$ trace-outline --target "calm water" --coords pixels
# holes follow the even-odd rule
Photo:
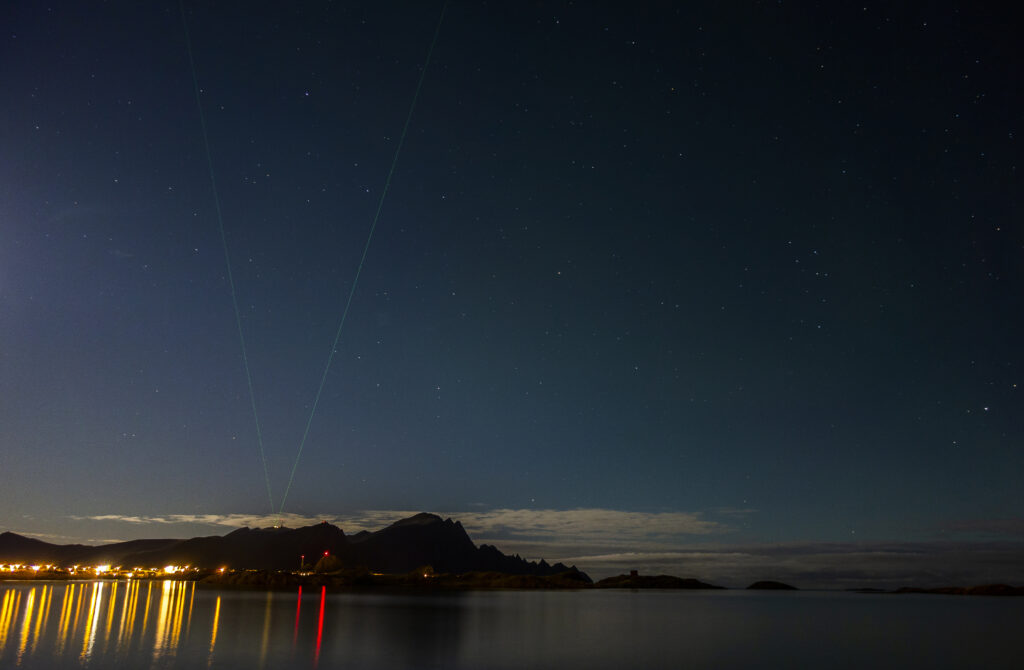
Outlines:
[[[173,581],[95,582],[0,582],[0,667],[5,668],[533,668],[930,667],[1024,667],[1024,654],[1015,640],[1024,626],[1024,599],[932,596],[886,596],[838,593],[589,591],[585,592],[472,592],[441,595],[366,595],[323,592],[248,592],[196,589],[192,583]]]

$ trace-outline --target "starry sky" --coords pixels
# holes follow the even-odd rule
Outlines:
[[[574,559],[642,550],[685,566],[686,551],[744,546],[849,549],[980,546],[1024,556],[1024,358],[1021,348],[1024,243],[1018,174],[1022,60],[1015,17],[985,4],[952,2],[904,6],[787,2],[688,3],[450,2],[431,50],[442,2],[3,3],[0,46],[0,528],[61,542],[222,533],[241,520],[260,525],[276,513],[295,467],[284,510],[289,525],[326,517],[348,530],[423,509],[464,519],[472,535],[524,553]],[[295,458],[421,76],[422,83],[302,454]],[[252,405],[257,406],[266,470],[261,459]],[[225,246],[240,311],[236,323]],[[239,323],[253,382],[249,394]]]

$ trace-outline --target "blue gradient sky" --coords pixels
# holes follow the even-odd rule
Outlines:
[[[554,512],[628,514],[604,525],[609,542],[630,527],[676,519],[678,531],[652,549],[748,543],[1022,542],[1024,446],[1020,295],[1024,295],[1020,199],[1021,64],[1010,17],[966,2],[912,11],[875,5],[824,9],[799,3],[590,6],[451,2],[285,508],[297,518],[353,519],[369,510],[430,510],[465,516],[503,509],[543,518]],[[178,3],[10,3],[0,11],[0,521],[0,528],[68,541],[223,532],[217,524],[116,521],[120,518],[266,517],[270,513]],[[212,7],[184,3],[275,506],[281,499],[439,15],[440,3],[255,3]],[[567,541],[598,552],[589,531],[561,525]]]

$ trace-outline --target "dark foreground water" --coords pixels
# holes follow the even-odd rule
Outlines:
[[[469,592],[440,595],[335,594],[318,589],[299,592],[252,592],[208,590],[180,581],[76,582],[0,582],[0,668],[587,668],[733,668],[1024,667],[1024,649],[1018,639],[1024,627],[1024,599],[919,595],[893,596],[819,592],[586,591],[582,592]]]

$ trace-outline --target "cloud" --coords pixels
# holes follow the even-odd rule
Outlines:
[[[83,516],[71,515],[71,518],[78,520],[107,521],[116,521],[137,524],[160,523],[167,523],[163,517],[147,517],[108,514],[108,515]]]
[[[799,542],[763,544],[727,543],[731,526],[696,512],[633,512],[595,508],[566,510],[495,509],[440,514],[460,521],[476,544],[493,544],[505,553],[575,565],[597,579],[635,569],[644,574],[668,574],[699,579],[726,586],[741,587],[760,579],[776,579],[804,588],[835,588],[962,585],[996,582],[1024,584],[1024,541],[851,542],[847,543]],[[143,516],[109,514],[74,518],[104,523],[127,523],[137,530],[129,533],[138,536],[147,524],[165,537],[172,528],[177,536],[195,535],[212,528],[218,533],[238,527],[266,527],[279,523],[292,528],[328,521],[351,535],[362,530],[375,531],[417,512],[410,510],[365,510],[351,513],[326,515],[178,514]],[[990,532],[1019,538],[1020,519],[955,522],[946,526],[958,532]],[[714,510],[706,515],[730,521],[752,514],[754,510]]]
[[[500,539],[545,540],[570,538],[579,543],[620,543],[663,541],[691,535],[707,535],[726,532],[728,528],[719,522],[703,519],[700,514],[685,512],[646,513],[594,508],[567,510],[500,509],[496,510],[446,513],[440,515],[459,520],[470,534]],[[107,514],[73,518],[81,520],[124,522],[134,524],[194,524],[231,527],[264,527],[278,525],[297,527],[327,521],[339,526],[349,533],[365,530],[376,530],[418,513],[410,510],[364,510],[352,514],[311,516],[294,514],[272,515],[228,514],[175,514],[155,516],[144,516]]]
[[[230,528],[253,527],[269,527],[275,525],[282,525],[290,527],[297,527],[319,523],[323,519],[294,514],[272,515],[230,514],[178,514],[145,516],[105,514],[88,516],[72,516],[72,519],[104,522],[109,521],[133,524],[168,525],[192,525],[221,526]]]
[[[689,540],[710,538],[728,533],[730,528],[721,522],[708,519],[696,512],[635,512],[600,508],[554,509],[503,509],[443,512],[440,516],[458,520],[476,544],[492,544],[505,553],[520,555],[530,560],[552,560],[551,556],[570,556],[566,562],[589,566],[606,572],[613,569],[612,555],[628,556],[635,551],[664,562],[678,556],[672,553]],[[267,527],[278,525],[295,528],[326,521],[340,527],[349,535],[364,531],[375,531],[418,513],[412,510],[364,510],[348,514],[306,515],[203,514],[133,515],[105,514],[73,518],[106,524],[117,523],[152,527],[150,534],[166,536],[172,527],[174,535],[183,536],[222,533],[224,529]],[[715,510],[715,515],[732,520],[750,514],[752,510],[731,510]],[[128,534],[140,535],[139,530]]]
[[[626,542],[640,539],[648,541],[691,535],[706,535],[727,532],[727,528],[720,523],[704,519],[698,513],[682,512],[647,513],[595,508],[583,508],[567,510],[500,509],[483,512],[469,512],[460,514],[458,518],[466,528],[491,537],[524,538],[574,538],[580,541]]]
[[[518,554],[530,560],[548,559],[555,555],[597,555],[626,551],[666,551],[676,549],[688,539],[713,537],[729,532],[730,528],[722,523],[704,518],[701,514],[689,512],[632,512],[599,508],[529,510],[505,508],[483,511],[444,512],[440,516],[459,520],[476,544],[492,544],[505,553]],[[168,529],[175,527],[174,534],[181,536],[221,533],[225,529],[269,527],[277,525],[295,528],[326,521],[341,528],[349,535],[364,531],[375,531],[418,513],[413,510],[363,510],[347,514],[332,514],[313,516],[294,514],[275,515],[231,514],[177,514],[144,516],[108,514],[72,518],[105,523],[119,523],[152,527],[150,534],[168,535]],[[720,516],[733,518],[751,513],[750,509],[717,512]]]
[[[868,542],[864,543],[803,543],[732,545],[720,547],[670,551],[632,551],[602,554],[554,555],[549,560],[573,564],[597,578],[636,569],[643,574],[669,574],[700,579],[725,586],[741,587],[762,579],[780,580],[804,588],[837,588],[965,585],[996,582],[1024,584],[1024,542]]]

